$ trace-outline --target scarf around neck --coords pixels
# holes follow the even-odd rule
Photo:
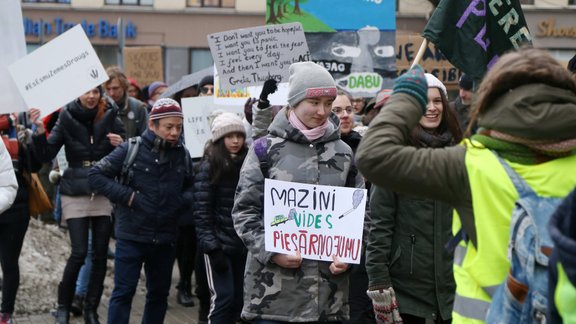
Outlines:
[[[538,164],[562,157],[570,156],[576,148],[576,139],[556,140],[534,140],[519,137],[493,130],[481,128],[478,133],[472,136],[472,140],[478,141],[487,148],[495,150],[504,158],[512,162],[528,165]]]
[[[438,148],[448,146],[453,144],[453,136],[451,132],[447,130],[442,133],[433,133],[429,132],[421,126],[417,126],[415,130],[414,143],[415,146],[420,147]]]
[[[293,110],[290,110],[289,115],[289,121],[291,125],[301,131],[308,140],[313,141],[317,139],[322,137],[325,133],[329,125],[328,119],[321,125],[317,127],[310,129],[305,126],[296,115]]]

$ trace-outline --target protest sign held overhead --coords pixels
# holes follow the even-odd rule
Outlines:
[[[28,107],[40,109],[43,114],[48,114],[75,99],[84,93],[108,80],[106,72],[81,26],[77,25],[38,49],[10,65],[8,69]]]
[[[20,1],[7,1],[3,3],[3,7],[0,13],[0,38],[3,44],[0,48],[0,89],[3,89],[4,94],[0,98],[0,113],[8,113],[26,110],[26,105],[20,94],[16,85],[8,72],[8,66],[26,55],[26,47],[24,30],[22,22],[22,13]]]
[[[125,74],[133,78],[141,85],[148,85],[155,81],[164,81],[163,70],[162,46],[149,46],[147,47],[126,47],[123,52],[124,60],[124,70]]]
[[[207,36],[211,51],[220,79],[220,87],[224,90],[262,84],[268,79],[273,78],[280,82],[287,82],[289,75],[288,67],[293,63],[310,60],[310,55],[302,27],[300,23],[285,24],[233,30],[219,33],[211,34]]]
[[[358,264],[361,256],[363,228],[366,204],[366,189],[306,184],[266,179],[264,193],[264,209],[265,247],[266,251],[294,255],[299,251],[303,258],[308,259],[332,262],[332,256],[336,256],[342,262]]]
[[[518,0],[503,1],[497,0],[442,0],[434,12],[423,32],[423,36],[435,44],[452,64],[470,76],[476,79],[481,79],[490,66],[495,63],[499,56],[510,49],[517,49],[524,44],[530,44],[532,39],[527,26],[520,4]]]
[[[213,96],[202,96],[200,97],[191,97],[182,99],[182,107],[184,118],[184,126],[183,124],[185,144],[192,158],[199,158],[203,155],[206,142],[212,138],[211,127],[211,121],[214,116],[213,113],[217,111],[235,113],[243,119],[243,106],[237,105],[236,106],[215,104]]]

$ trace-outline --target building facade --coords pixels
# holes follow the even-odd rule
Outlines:
[[[164,78],[167,83],[173,83],[185,75],[212,65],[212,59],[208,46],[206,35],[227,30],[265,25],[266,0],[22,0],[25,31],[29,52],[79,23],[83,25],[104,66],[121,64],[121,47],[126,46],[162,46],[164,69]],[[536,47],[548,49],[559,61],[567,62],[576,52],[576,0],[522,0],[524,13]],[[421,33],[433,9],[433,5],[427,0],[396,0],[397,16],[397,35],[413,35]],[[407,44],[397,41],[398,52]],[[416,51],[419,44],[413,44],[411,50]]]

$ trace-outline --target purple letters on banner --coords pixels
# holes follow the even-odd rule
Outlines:
[[[459,28],[461,28],[469,16],[472,14],[479,17],[484,17],[486,14],[486,7],[485,0],[472,0],[469,5],[468,7],[459,20],[456,26]],[[480,3],[482,4],[482,8],[477,10],[476,6]]]

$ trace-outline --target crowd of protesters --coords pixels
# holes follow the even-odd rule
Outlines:
[[[85,323],[101,323],[97,312],[102,294],[108,256],[114,257],[114,287],[108,308],[108,324],[130,323],[131,305],[143,267],[146,277],[146,298],[142,323],[162,323],[166,315],[174,262],[179,270],[176,300],[185,307],[198,307],[198,323],[479,323],[499,318],[522,322],[545,318],[554,323],[576,320],[576,226],[575,189],[576,104],[576,57],[570,61],[568,71],[543,50],[525,49],[503,55],[481,81],[461,75],[455,100],[450,102],[446,85],[417,65],[396,79],[392,89],[383,89],[372,98],[355,97],[339,89],[328,71],[311,61],[291,64],[286,105],[272,106],[268,97],[278,89],[275,79],[264,82],[260,97],[247,100],[243,115],[216,111],[210,115],[211,136],[200,159],[192,159],[184,143],[183,97],[214,96],[214,80],[211,74],[168,97],[162,96],[169,86],[158,80],[143,88],[116,67],[106,69],[110,79],[43,119],[39,110],[0,115],[0,261],[2,269],[2,298],[0,324],[14,323],[15,300],[20,279],[18,261],[29,220],[29,176],[47,165],[53,168],[49,180],[57,184],[54,205],[59,225],[68,231],[72,248],[55,297],[55,322],[64,324],[82,313]],[[361,261],[353,266],[338,259],[319,261],[265,250],[263,191],[265,178],[302,183],[368,189]],[[515,201],[519,198],[516,182],[540,196],[566,199],[551,217],[549,235],[557,248],[544,254],[551,275],[547,292],[534,297],[528,279],[513,276],[507,252]],[[518,318],[502,301],[502,289],[520,300],[514,306],[531,310]],[[59,170],[57,155],[64,156],[68,166]],[[111,235],[116,239],[115,251],[108,251]]]

